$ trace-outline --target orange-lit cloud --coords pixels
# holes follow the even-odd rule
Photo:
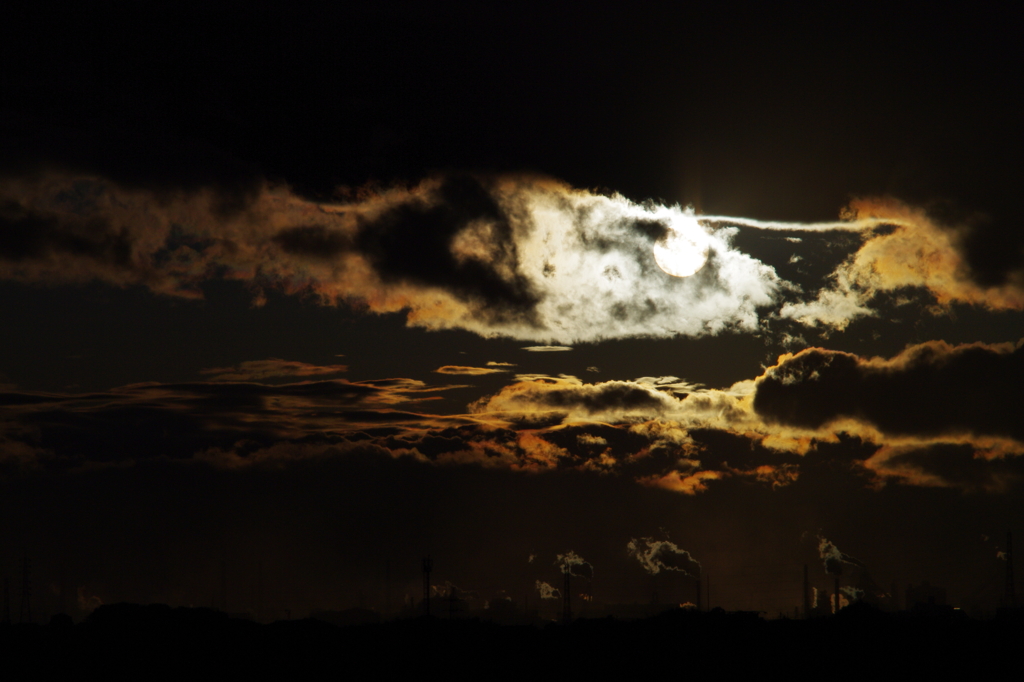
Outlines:
[[[535,473],[571,469],[601,475],[623,476],[645,485],[691,495],[714,490],[716,480],[778,488],[802,483],[806,458],[842,457],[846,469],[870,486],[891,484],[942,487],[999,494],[1024,475],[1019,456],[1024,450],[1015,408],[1022,349],[1021,344],[948,344],[933,342],[910,347],[893,358],[867,358],[815,348],[783,356],[761,376],[724,389],[695,388],[685,393],[662,389],[685,382],[667,376],[660,382],[612,381],[588,384],[573,377],[544,377],[516,381],[470,405],[466,414],[433,415],[427,408],[450,388],[402,378],[353,382],[337,379],[275,385],[227,380],[186,384],[136,384],[93,394],[0,393],[6,419],[0,425],[0,468],[7,473],[49,467],[104,466],[141,457],[197,460],[225,468],[285,464],[302,459],[343,456],[355,451],[410,458],[437,465],[468,465]],[[280,367],[273,362],[226,368],[217,372],[249,370],[279,377]],[[1000,382],[977,385],[978,376],[1000,377]],[[294,371],[320,371],[285,364]]]
[[[261,381],[269,378],[284,377],[301,377],[324,376],[346,372],[348,368],[344,365],[332,365],[322,366],[296,361],[290,361],[274,358],[257,361],[245,361],[234,367],[200,369],[201,374],[210,375],[210,379],[216,381]]]
[[[23,180],[7,179],[0,186],[0,278],[25,282],[70,283],[99,280],[116,286],[144,286],[159,294],[201,298],[200,283],[215,277],[245,281],[257,292],[266,287],[315,295],[322,303],[352,305],[379,313],[405,312],[410,325],[433,329],[462,328],[487,336],[501,335],[553,344],[529,349],[563,349],[557,343],[635,336],[703,335],[729,328],[757,329],[758,306],[768,306],[781,285],[772,268],[732,248],[730,229],[701,228],[713,250],[707,266],[691,278],[670,277],[654,264],[652,245],[678,221],[694,221],[679,208],[636,204],[618,195],[602,196],[539,177],[478,178],[461,175],[429,179],[418,185],[359,195],[345,203],[319,204],[300,198],[283,187],[264,186],[239,208],[227,212],[214,192],[197,191],[176,196],[123,187],[103,178],[54,174]]]
[[[781,356],[778,363],[757,380],[753,406],[759,416],[769,422],[816,429],[843,418],[864,422],[891,436],[954,436],[969,435],[1009,438],[1024,442],[1024,428],[1019,423],[1015,395],[1020,381],[1024,381],[1024,347],[1019,343],[951,345],[940,340],[911,346],[892,358],[863,358],[847,353],[816,348]]]
[[[1011,271],[1001,284],[983,285],[964,254],[969,227],[939,225],[924,211],[890,200],[859,199],[850,205],[848,220],[819,225],[702,217],[680,207],[633,203],[621,196],[596,194],[537,176],[474,177],[454,175],[427,179],[415,186],[350,194],[347,201],[328,204],[309,201],[280,186],[265,185],[230,211],[213,190],[173,195],[123,187],[103,178],[53,173],[0,184],[0,279],[54,284],[100,281],[117,286],[144,286],[161,295],[201,298],[201,283],[218,277],[248,282],[259,304],[267,288],[312,295],[327,305],[349,305],[379,313],[404,312],[410,325],[432,329],[463,328],[488,337],[498,335],[548,344],[526,347],[532,351],[568,350],[567,343],[626,337],[702,336],[727,330],[757,332],[764,317],[778,315],[806,324],[843,328],[853,319],[875,314],[876,297],[915,288],[929,292],[938,307],[960,302],[999,310],[1024,308],[1024,272]],[[732,242],[740,229],[839,231],[863,234],[864,241],[821,287],[806,293],[778,276],[775,267],[737,249]],[[691,277],[670,277],[654,263],[653,247],[666,233],[684,228],[697,232],[709,249],[707,264]]]
[[[476,376],[506,372],[509,370],[492,367],[478,367],[449,365],[445,365],[433,371],[436,373],[453,375]]]
[[[1024,271],[1013,271],[1006,282],[995,286],[983,286],[977,282],[964,254],[964,239],[969,230],[966,226],[947,226],[939,224],[923,210],[892,199],[861,199],[851,202],[850,211],[857,216],[876,218],[893,225],[893,229],[874,234],[834,272],[831,285],[823,289],[815,300],[785,304],[779,314],[806,323],[843,328],[853,319],[874,314],[872,299],[883,293],[894,294],[908,287],[922,288],[930,292],[939,308],[955,303],[971,304],[995,310],[1024,308]]]
[[[638,482],[648,486],[661,488],[690,495],[700,492],[705,492],[708,488],[706,481],[719,480],[726,476],[723,472],[703,470],[691,473],[675,471],[671,471],[661,476],[651,476],[639,478]]]

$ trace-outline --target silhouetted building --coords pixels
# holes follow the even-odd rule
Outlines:
[[[920,586],[915,587],[909,584],[906,590],[905,606],[907,610],[911,610],[918,605],[946,606],[946,592],[945,588],[930,585],[927,581],[923,581]]]

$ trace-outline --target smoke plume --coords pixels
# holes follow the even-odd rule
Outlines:
[[[692,577],[700,576],[701,566],[688,551],[682,549],[670,541],[658,541],[648,537],[636,539],[631,539],[627,545],[627,553],[638,560],[645,570],[652,575],[665,571],[679,572]]]

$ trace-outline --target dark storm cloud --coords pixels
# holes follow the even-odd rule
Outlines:
[[[890,360],[863,358],[847,353],[816,348],[785,356],[758,381],[753,406],[756,413],[768,422],[819,430],[836,419],[847,418],[867,422],[889,436],[931,436],[971,434],[1013,438],[1024,442],[1024,428],[1019,418],[1018,389],[1024,379],[1024,348],[1019,344],[970,344],[955,346],[942,342],[930,342],[910,347]]]
[[[61,221],[54,216],[37,212],[14,201],[0,202],[0,258],[16,262],[34,259],[45,259],[51,255],[64,253],[81,256],[113,268],[128,268],[131,264],[132,243],[129,236],[123,231],[117,231],[100,219],[89,219],[74,221]]]
[[[0,433],[5,440],[35,451],[42,460],[54,465],[65,463],[129,461],[154,457],[189,458],[209,448],[226,448],[243,453],[290,441],[301,446],[303,437],[316,436],[316,445],[338,441],[336,431],[356,431],[359,424],[379,422],[423,422],[425,416],[393,410],[391,405],[414,402],[445,388],[432,388],[415,381],[392,381],[391,387],[341,381],[321,381],[277,386],[249,383],[137,384],[95,394],[69,395],[0,394],[0,403],[5,404],[6,414]]]
[[[880,482],[891,480],[917,486],[955,488],[971,493],[1003,493],[1024,477],[1024,463],[1018,458],[990,458],[979,456],[971,444],[938,442],[919,446],[883,447],[862,463],[865,468],[879,477]]]
[[[479,180],[467,175],[446,177],[429,198],[400,203],[361,223],[356,238],[357,246],[385,282],[398,281],[443,288],[464,300],[488,306],[481,314],[515,318],[532,325],[539,294],[520,271],[518,250],[509,216]],[[475,224],[486,226],[479,237],[487,243],[469,244],[464,252],[452,247],[456,237]],[[485,252],[486,260],[479,259]]]
[[[285,253],[324,259],[332,259],[347,251],[351,251],[354,245],[351,236],[341,232],[333,231],[323,225],[310,225],[285,228],[279,231],[272,239]]]

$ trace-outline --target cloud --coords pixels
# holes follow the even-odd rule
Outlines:
[[[700,576],[701,566],[688,551],[681,549],[669,540],[659,541],[649,537],[631,539],[627,545],[627,553],[638,560],[645,571],[653,575],[666,571],[679,572],[692,577]]]
[[[573,349],[568,346],[545,345],[543,346],[533,346],[521,348],[524,350],[534,352],[548,352],[569,351]]]
[[[117,286],[144,286],[161,295],[199,298],[203,281],[232,278],[249,283],[260,303],[264,288],[308,294],[329,305],[349,305],[376,313],[406,312],[408,325],[436,329],[462,328],[487,337],[503,336],[546,344],[525,347],[532,351],[570,350],[572,343],[631,337],[702,336],[726,331],[759,332],[763,319],[779,316],[807,324],[843,328],[853,319],[876,314],[877,297],[916,288],[929,292],[939,308],[958,302],[996,310],[1024,308],[1024,264],[993,270],[976,256],[978,241],[971,226],[943,227],[924,211],[890,200],[856,199],[841,222],[805,225],[697,215],[691,210],[584,191],[544,177],[452,174],[428,178],[414,186],[350,193],[348,202],[314,203],[281,186],[248,182],[226,209],[224,191],[198,186],[172,192],[100,177],[52,172],[0,181],[0,278],[33,283],[105,282]],[[808,282],[809,292],[779,276],[776,267],[793,268],[792,262],[767,263],[741,250],[739,236],[750,231],[849,235],[850,255],[822,282]],[[692,277],[670,277],[654,262],[654,245],[671,231],[708,246],[708,261]]]
[[[233,382],[199,382],[184,384],[136,384],[90,394],[0,393],[6,419],[0,425],[0,439],[8,466],[15,457],[23,468],[31,463],[72,467],[88,462],[105,463],[149,458],[190,459],[203,452],[209,458],[218,453],[231,453],[243,461],[249,455],[313,438],[312,445],[322,448],[345,444],[362,429],[399,424],[408,429],[464,424],[465,419],[439,417],[396,410],[396,405],[410,405],[433,397],[446,387],[432,387],[410,379],[363,382],[328,380],[275,385]]]
[[[978,258],[971,259],[973,245],[979,243],[969,225],[950,227],[938,223],[924,210],[908,206],[894,199],[860,199],[851,203],[850,210],[857,215],[877,218],[894,226],[872,236],[832,274],[831,287],[823,288],[814,301],[788,303],[781,308],[780,315],[811,325],[820,324],[841,329],[858,317],[875,315],[871,300],[880,294],[897,292],[908,287],[924,288],[933,296],[939,309],[957,303],[981,306],[991,310],[1021,310],[1024,306],[1024,264],[1018,256],[1012,266],[996,275]]]
[[[1024,476],[1024,463],[1001,458],[993,460],[978,452],[975,443],[932,442],[920,444],[886,445],[880,448],[870,457],[862,462],[862,466],[877,476],[880,482],[892,480],[908,485],[957,488],[967,492],[1002,493]]]
[[[326,368],[271,360],[209,370],[216,381],[170,384],[135,384],[92,394],[0,392],[5,419],[0,423],[0,471],[9,473],[110,464],[151,457],[203,461],[226,469],[343,455],[357,448],[434,465],[465,465],[534,473],[574,470],[604,476],[615,476],[686,495],[708,492],[718,486],[756,485],[779,489],[803,480],[822,459],[836,458],[863,483],[876,488],[889,483],[995,493],[1005,491],[1022,479],[1024,445],[1017,439],[1013,411],[1018,344],[952,346],[936,342],[908,348],[893,359],[865,358],[815,348],[783,356],[761,376],[723,389],[692,388],[686,395],[663,389],[681,384],[672,377],[654,377],[651,382],[612,381],[589,384],[569,376],[520,379],[470,404],[464,414],[434,414],[425,408],[455,386],[433,386],[411,379],[301,381],[276,385],[230,379],[231,375],[280,376],[283,371],[317,373]],[[980,373],[1007,381],[986,393],[970,383]],[[895,397],[906,418],[891,428],[884,404]]]
[[[471,411],[481,413],[493,412],[516,413],[528,417],[546,413],[553,413],[564,417],[591,418],[611,417],[618,420],[632,416],[638,417],[672,413],[678,406],[673,398],[651,387],[630,382],[612,381],[596,384],[585,384],[574,379],[539,378],[532,381],[523,381],[506,387],[496,394],[478,401],[471,406]]]
[[[324,303],[353,305],[379,313],[405,311],[410,325],[433,329],[463,328],[485,336],[499,335],[551,344],[637,336],[705,335],[733,328],[757,329],[757,307],[769,305],[782,285],[771,268],[730,246],[734,228],[701,227],[694,216],[679,208],[637,204],[617,195],[598,195],[537,176],[489,178],[460,175],[431,178],[411,188],[395,188],[361,196],[348,203],[319,204],[300,198],[284,187],[260,186],[235,210],[223,211],[217,191],[198,189],[173,194],[119,184],[103,177],[50,174],[29,179],[0,182],[0,277],[25,282],[59,283],[97,280],[118,286],[141,285],[166,296],[201,297],[200,283],[213,278],[243,279],[255,287],[313,294]],[[669,277],[654,262],[652,248],[657,239],[669,229],[693,232],[710,245],[709,263],[691,278]]]
[[[504,367],[509,368],[517,366],[515,363],[501,362],[493,361],[489,361],[485,364],[489,367]]]
[[[467,366],[445,365],[433,371],[436,373],[454,375],[475,376],[492,374],[505,372],[508,370],[502,369],[498,369],[491,367],[475,367]]]
[[[344,365],[332,365],[322,366],[296,361],[290,361],[274,358],[257,361],[245,361],[234,367],[201,369],[199,374],[210,375],[212,381],[260,381],[268,378],[283,377],[301,377],[322,376],[346,372],[348,368]]]
[[[720,471],[708,470],[697,471],[692,473],[672,470],[663,475],[654,475],[637,479],[639,483],[652,487],[657,487],[689,495],[693,495],[699,492],[704,492],[708,489],[705,481],[722,479],[729,474]]]
[[[994,436],[1024,442],[1024,428],[1018,416],[1016,389],[1024,380],[1024,348],[1021,343],[951,345],[940,340],[911,346],[891,359],[859,357],[848,353],[815,348],[784,356],[757,381],[753,405],[757,414],[768,422],[819,430],[844,417],[869,424],[888,436]]]

